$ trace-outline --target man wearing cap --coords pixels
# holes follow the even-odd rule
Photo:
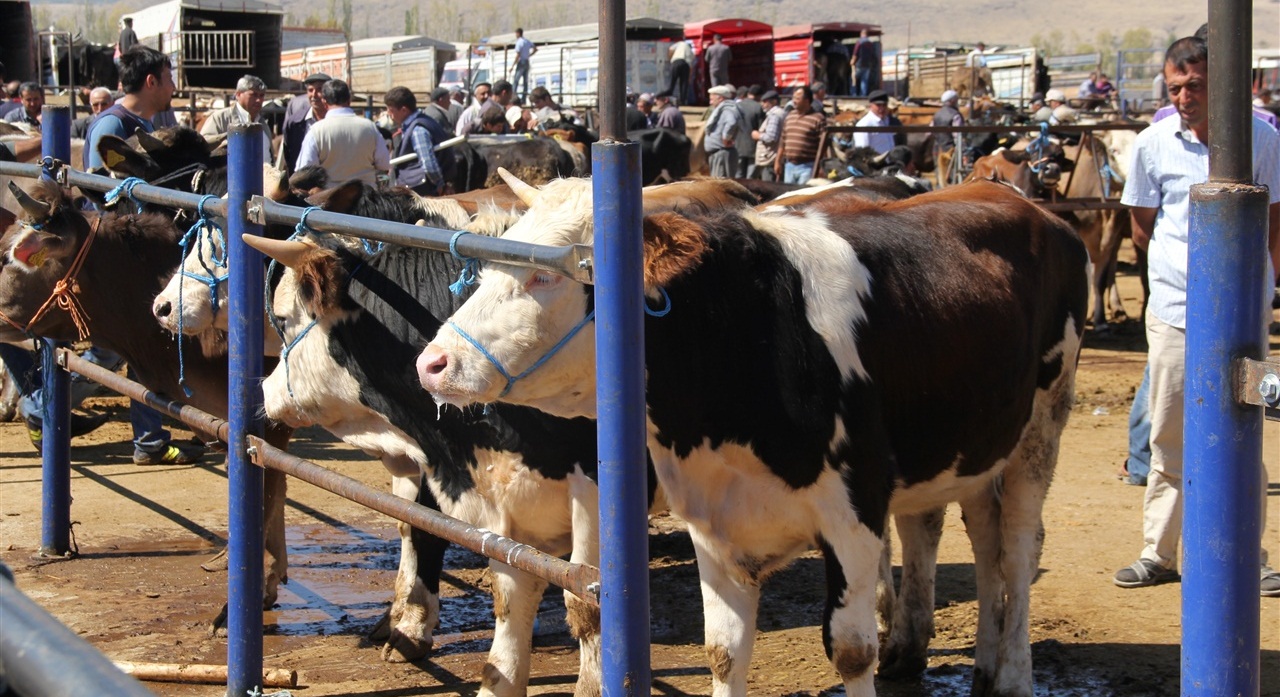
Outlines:
[[[1077,115],[1075,110],[1067,104],[1065,94],[1062,90],[1056,89],[1050,89],[1046,94],[1046,101],[1051,113],[1048,122],[1051,125],[1058,125],[1074,123]]]
[[[761,104],[764,111],[764,117],[761,126],[751,134],[756,143],[755,150],[755,165],[763,181],[778,181],[774,171],[774,165],[778,156],[778,145],[786,112],[779,104],[779,96],[776,91],[770,90],[761,95]]]
[[[213,139],[227,134],[232,124],[242,124],[259,123],[263,125],[262,138],[264,142],[263,159],[266,164],[275,160],[271,151],[271,128],[261,116],[266,86],[260,78],[252,75],[243,75],[237,83],[234,103],[225,108],[212,112],[201,127],[201,134],[207,139]]]
[[[451,118],[450,109],[453,102],[450,98],[450,93],[448,89],[441,87],[437,87],[429,94],[430,102],[422,108],[423,114],[434,121],[450,134],[454,132],[456,122]]]
[[[707,154],[711,177],[732,178],[736,174],[736,138],[742,122],[742,115],[733,99],[734,91],[729,85],[718,85],[707,90],[712,111],[706,122],[704,137],[704,147]]]
[[[345,81],[335,79],[324,83],[321,94],[326,107],[325,118],[313,126],[304,137],[296,164],[299,169],[312,165],[320,165],[328,173],[331,183],[343,183],[355,179],[376,186],[379,173],[384,173],[390,170],[390,156],[383,136],[373,122],[358,115],[350,108],[351,96],[350,89]]]
[[[813,93],[807,85],[793,89],[791,108],[782,125],[782,135],[778,148],[778,156],[774,164],[775,175],[786,183],[806,184],[812,176],[820,138],[825,122],[825,117],[822,112],[814,110],[812,105]]]
[[[673,100],[672,94],[666,90],[655,95],[655,100],[658,111],[655,121],[655,127],[669,129],[684,134],[686,133],[686,124],[682,113]]]
[[[958,92],[948,89],[941,96],[942,107],[934,115],[931,122],[931,126],[960,126],[964,125],[964,119],[957,107],[958,103]],[[962,135],[958,133],[951,133],[949,137],[937,137],[939,150],[947,151],[955,148],[959,145],[958,151],[963,151],[962,142]]]
[[[332,79],[325,73],[315,73],[305,77],[306,94],[295,96],[288,105],[282,127],[282,144],[279,158],[277,160],[277,167],[289,173],[296,171],[296,164],[304,138],[313,125],[324,118],[328,108],[322,98],[322,89],[324,84]]]
[[[868,97],[868,111],[855,125],[859,127],[877,127],[890,125],[887,93],[882,90],[874,90]],[[854,147],[869,147],[875,150],[877,154],[885,154],[894,147],[893,132],[855,132],[853,140]]]

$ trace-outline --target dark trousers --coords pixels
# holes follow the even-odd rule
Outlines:
[[[680,105],[690,104],[688,95],[690,72],[690,66],[686,60],[677,59],[672,61],[670,75],[666,90],[674,95]]]

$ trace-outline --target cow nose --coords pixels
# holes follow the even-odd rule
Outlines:
[[[171,303],[166,300],[158,300],[153,307],[153,314],[159,319],[167,318],[170,314],[172,309]]]
[[[419,356],[416,363],[416,367],[422,386],[429,391],[438,386],[441,378],[448,366],[448,357],[441,349],[429,345]]]

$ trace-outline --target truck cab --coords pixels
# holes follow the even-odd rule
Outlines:
[[[466,46],[459,49],[459,55],[464,57],[456,58],[445,63],[439,85],[446,88],[458,87],[470,92],[474,91],[474,85],[484,82],[492,82],[493,76],[493,68],[492,57],[484,47],[476,46]]]

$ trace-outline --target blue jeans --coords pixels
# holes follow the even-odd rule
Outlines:
[[[1150,443],[1151,425],[1149,410],[1150,368],[1149,364],[1145,367],[1142,381],[1136,392],[1129,416],[1129,453],[1126,465],[1130,483],[1145,486],[1150,469],[1151,447]]]
[[[870,86],[873,74],[873,68],[856,68],[855,71],[857,96],[865,96],[869,94],[870,90]]]
[[[799,164],[787,162],[784,165],[784,183],[805,184],[813,177],[813,164],[809,163]]]
[[[529,88],[528,86],[530,65],[529,60],[517,60],[515,67],[512,83],[513,92],[518,95],[523,100],[527,93]],[[522,82],[524,87],[521,88]]]
[[[0,343],[0,359],[19,383],[21,393],[20,410],[25,419],[43,419],[43,379],[36,353],[11,344]],[[161,424],[162,415],[154,409],[141,403],[130,400],[130,417],[134,438],[135,451],[154,453],[166,448],[172,435]],[[71,405],[76,407],[85,399],[100,393],[101,386],[74,372],[71,377]],[[82,355],[86,360],[109,370],[116,370],[124,362],[121,357],[107,350],[96,347],[92,347]],[[137,380],[130,368],[128,378]]]

